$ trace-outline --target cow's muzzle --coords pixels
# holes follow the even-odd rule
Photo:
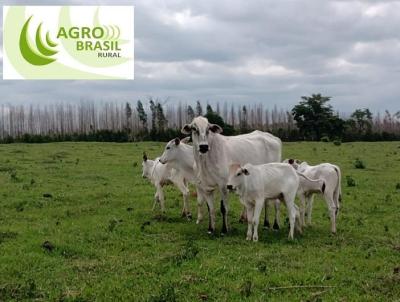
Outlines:
[[[234,190],[233,185],[227,185],[227,188],[229,191],[233,191]]]
[[[199,151],[204,154],[204,153],[208,152],[209,148],[209,146],[205,144],[201,144],[200,146],[199,144]]]
[[[164,161],[160,159],[159,158],[159,162],[162,164],[166,164],[166,161]]]

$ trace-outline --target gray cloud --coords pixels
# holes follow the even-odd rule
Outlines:
[[[344,113],[360,107],[369,107],[375,111],[386,109],[398,111],[400,60],[398,55],[400,48],[400,3],[393,1],[239,1],[168,1],[144,0],[140,1],[119,1],[118,4],[135,4],[135,81],[54,81],[50,83],[46,81],[0,81],[0,103],[25,103],[78,102],[83,99],[110,101],[133,101],[151,96],[163,99],[169,98],[170,102],[180,101],[193,102],[198,99],[211,102],[230,101],[239,103],[252,102],[261,102],[271,107],[275,104],[287,109],[295,104],[301,96],[319,92],[331,96],[334,107]],[[85,4],[114,4],[114,1],[85,1]],[[54,1],[32,1],[32,4],[54,4]],[[22,1],[3,1],[2,4],[23,4]],[[69,0],[70,5],[82,3]]]

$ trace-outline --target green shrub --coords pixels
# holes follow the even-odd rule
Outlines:
[[[342,140],[334,140],[333,143],[334,145],[339,146],[340,146],[342,142],[340,141]]]
[[[325,136],[321,137],[321,142],[329,142],[330,140],[328,136]]]
[[[199,252],[199,248],[195,242],[191,239],[186,242],[186,243],[184,247],[179,251],[177,255],[173,256],[172,260],[175,264],[179,265],[186,261],[188,261],[194,259]]]
[[[348,187],[352,187],[356,186],[356,183],[354,179],[350,176],[346,176],[346,180],[347,184]]]
[[[241,285],[240,292],[241,296],[244,297],[248,298],[251,295],[252,291],[253,284],[252,281],[248,280]]]
[[[9,172],[10,177],[12,181],[17,182],[21,181],[20,180],[17,175],[17,171],[15,170],[13,170]]]
[[[354,167],[357,169],[365,169],[366,167],[366,166],[362,160],[358,158],[357,158],[354,163]]]
[[[154,295],[149,299],[149,302],[173,302],[177,301],[177,299],[174,287],[172,284],[167,284],[163,286],[162,287],[159,293],[160,294]]]

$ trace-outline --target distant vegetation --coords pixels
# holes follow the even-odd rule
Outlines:
[[[134,104],[109,103],[97,104],[90,102],[82,102],[78,104],[57,104],[45,106],[32,106],[2,105],[0,109],[0,143],[10,143],[17,142],[38,143],[62,141],[98,141],[121,142],[150,140],[155,141],[165,141],[181,135],[180,130],[184,124],[190,122],[194,117],[202,115],[206,116],[210,122],[219,124],[224,130],[224,134],[229,135],[246,133],[256,129],[268,131],[286,141],[310,140],[315,141],[334,141],[337,146],[342,141],[381,141],[400,140],[400,111],[394,114],[386,111],[382,117],[379,113],[373,117],[372,112],[366,108],[356,110],[349,116],[345,118],[339,116],[329,103],[330,97],[314,94],[308,97],[304,95],[301,100],[290,112],[276,107],[272,109],[266,108],[261,104],[237,105],[225,103],[221,106],[218,102],[214,109],[209,103],[204,109],[200,101],[197,101],[195,106],[180,103],[176,104],[165,104],[150,98],[146,107],[140,99]]]

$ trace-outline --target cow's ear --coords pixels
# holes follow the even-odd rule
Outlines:
[[[296,159],[295,161],[297,164],[301,164],[302,162],[300,160]]]
[[[147,155],[144,151],[143,154],[143,161],[146,162],[148,158],[147,159]]]
[[[191,126],[188,124],[186,124],[186,126],[185,124],[181,130],[182,133],[187,135],[191,134]]]
[[[288,163],[292,165],[293,165],[294,161],[294,159],[289,159]]]
[[[209,127],[210,130],[215,133],[222,133],[223,131],[223,130],[219,125],[215,124],[210,124]]]
[[[179,145],[180,143],[180,139],[179,138],[175,138],[174,143],[176,144],[174,145]]]
[[[189,136],[186,137],[181,140],[181,143],[188,144],[190,141],[191,137]]]
[[[242,169],[242,170],[244,174],[245,176],[246,174],[246,176],[250,174],[248,170],[245,168]]]

